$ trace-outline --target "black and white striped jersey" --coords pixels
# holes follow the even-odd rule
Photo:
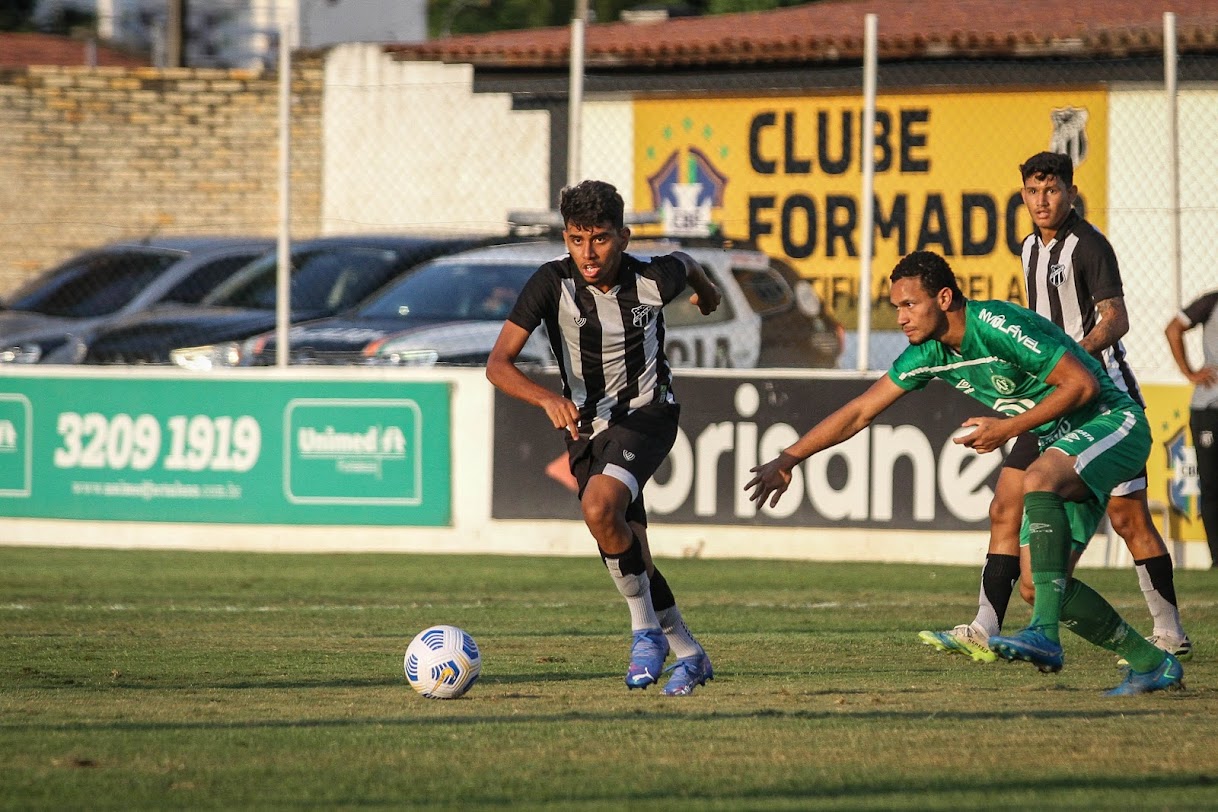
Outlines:
[[[1028,307],[1062,327],[1068,335],[1079,342],[1099,321],[1096,302],[1123,296],[1123,287],[1117,257],[1107,238],[1075,211],[1071,211],[1053,240],[1045,245],[1036,229],[1023,241],[1021,255],[1028,295]],[[1136,379],[1128,363],[1123,345],[1120,341],[1103,352],[1102,365],[1120,389],[1131,394],[1138,403],[1144,405]]]
[[[671,369],[664,352],[665,327],[662,307],[685,290],[687,273],[684,263],[670,255],[655,257],[649,263],[622,253],[617,284],[606,293],[586,283],[569,255],[543,264],[527,282],[507,320],[530,332],[545,324],[563,382],[563,394],[580,409],[580,435],[590,437],[640,406],[661,402],[676,403],[671,386]]]
[[[1187,330],[1199,324],[1202,324],[1202,365],[1218,367],[1218,290],[1214,290],[1200,296],[1181,311],[1177,318]],[[1218,409],[1218,387],[1194,386],[1190,405],[1190,409]]]

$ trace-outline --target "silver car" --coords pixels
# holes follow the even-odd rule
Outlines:
[[[114,320],[161,305],[195,303],[238,270],[274,248],[274,239],[249,237],[169,237],[138,243],[117,243],[84,252],[39,275],[22,285],[0,308],[0,364],[79,363],[78,356],[88,337]]]

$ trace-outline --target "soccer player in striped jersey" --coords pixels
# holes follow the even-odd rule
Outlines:
[[[1182,310],[1165,327],[1165,336],[1181,374],[1194,386],[1190,404],[1190,428],[1195,453],[1199,490],[1199,509],[1211,556],[1211,569],[1218,569],[1218,444],[1214,441],[1218,433],[1218,288],[1201,295]],[[1190,361],[1184,341],[1184,333],[1201,325],[1202,362],[1195,368]]]
[[[1042,151],[1020,165],[1023,202],[1033,221],[1033,230],[1021,245],[1029,308],[1054,322],[1100,362],[1104,374],[1144,408],[1142,396],[1120,340],[1128,330],[1129,322],[1117,258],[1107,238],[1073,209],[1079,192],[1073,181],[1073,163],[1068,155]],[[999,633],[1016,580],[1025,599],[1031,602],[1033,590],[1027,560],[1027,538],[1022,501],[1024,472],[1038,453],[1034,436],[1020,436],[1004,462],[990,509],[991,531],[975,620],[946,631],[921,631],[919,639],[941,651],[968,656],[979,662],[991,662],[996,658],[984,641]],[[1114,531],[1124,539],[1134,561],[1142,591],[1154,622],[1149,640],[1183,660],[1191,658],[1192,644],[1181,624],[1174,584],[1173,561],[1148,509],[1146,470],[1140,471],[1134,478],[1116,485],[1106,511]],[[1077,527],[1076,532],[1090,537],[1096,527]]]
[[[1105,374],[1097,360],[1050,321],[1018,305],[1000,301],[970,301],[964,297],[946,260],[931,251],[917,251],[900,260],[891,275],[890,297],[909,344],[884,377],[816,425],[774,459],[751,469],[756,475],[744,486],[755,503],[775,505],[791,482],[793,468],[811,456],[855,436],[898,399],[938,378],[1000,414],[968,418],[963,425],[974,430],[953,440],[980,453],[990,453],[1025,431],[1036,436],[1041,452],[1024,472],[1022,501],[1029,520],[1031,579],[1034,586],[1033,615],[1028,627],[1011,636],[990,636],[988,649],[1004,659],[1029,661],[1043,672],[1058,672],[1065,662],[1059,636],[1062,623],[1083,638],[1126,659],[1130,667],[1122,683],[1107,693],[1116,697],[1181,687],[1183,671],[1178,659],[1134,632],[1104,598],[1071,575],[1088,537],[1076,540],[1071,526],[1102,515],[1114,487],[1143,469],[1152,443],[1144,410]]]
[[[663,694],[684,697],[714,677],[711,661],[682,618],[671,589],[652,560],[647,541],[643,487],[668,455],[677,435],[679,410],[664,349],[665,327],[663,307],[690,287],[690,300],[705,316],[718,308],[721,293],[699,263],[681,251],[643,261],[626,253],[631,231],[625,226],[623,200],[613,185],[589,179],[562,191],[560,202],[567,256],[543,264],[525,285],[490,354],[486,376],[500,391],[543,409],[554,427],[565,434],[571,470],[577,481],[583,516],[615,585],[629,607],[632,630],[631,656],[625,679],[628,688],[645,688],[659,679],[669,651],[677,657]],[[544,324],[559,367],[563,392],[558,394],[530,380],[514,363],[533,331]]]

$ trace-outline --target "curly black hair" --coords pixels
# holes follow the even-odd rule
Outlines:
[[[624,228],[624,202],[616,187],[606,182],[593,180],[585,180],[573,186],[567,187],[561,191],[559,208],[563,219],[564,227],[572,225],[582,228],[590,228],[607,223],[619,230]]]
[[[1073,178],[1074,166],[1071,157],[1066,154],[1050,152],[1039,152],[1020,165],[1021,179],[1026,182],[1030,176],[1039,179],[1051,176],[1056,177],[1067,188],[1073,185]]]
[[[953,301],[960,301],[963,297],[954,273],[945,259],[935,252],[922,250],[910,253],[901,259],[894,268],[890,276],[890,281],[895,282],[900,279],[915,278],[919,280],[924,290],[932,296],[936,296],[941,289],[949,288],[953,295]]]

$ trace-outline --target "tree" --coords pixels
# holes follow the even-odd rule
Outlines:
[[[4,0],[0,5],[0,31],[28,31],[33,29],[33,13],[37,0]]]

